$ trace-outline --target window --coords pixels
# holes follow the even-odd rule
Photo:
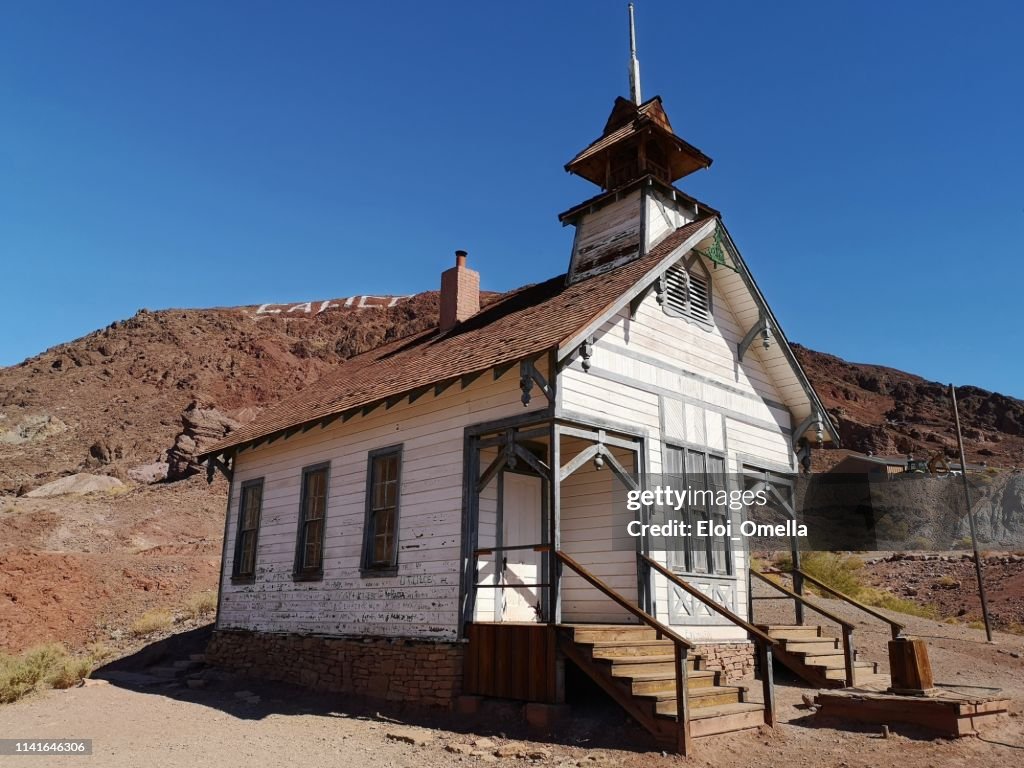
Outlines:
[[[254,580],[259,525],[261,512],[263,489],[263,478],[243,482],[241,487],[232,576],[233,580]]]
[[[690,531],[696,535],[698,521],[709,521],[715,525],[724,525],[730,519],[727,505],[717,503],[726,495],[718,492],[726,490],[726,462],[724,457],[696,449],[667,446],[665,473],[680,476],[682,484],[694,492],[690,495],[697,498],[696,503],[691,502],[679,511],[682,522],[690,526]],[[670,551],[670,561],[673,568],[692,573],[727,575],[732,574],[731,542],[728,536],[713,537],[709,536],[699,537],[694,535],[684,539],[685,545],[682,551]]]
[[[364,533],[363,570],[389,570],[397,568],[401,451],[401,446],[393,446],[370,452],[368,459],[366,502],[366,522]]]
[[[325,522],[328,493],[329,463],[304,468],[302,477],[295,572],[295,578],[309,580],[322,578]]]
[[[685,317],[706,325],[712,324],[711,287],[710,277],[696,258],[687,267],[677,263],[665,272],[663,303],[664,311],[671,316]]]

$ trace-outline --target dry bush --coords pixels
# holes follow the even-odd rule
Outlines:
[[[939,616],[934,606],[899,597],[885,590],[867,586],[863,581],[859,572],[863,567],[863,562],[857,558],[829,552],[806,552],[801,557],[801,570],[845,595],[864,604],[910,615],[933,619]],[[791,565],[791,560],[782,557],[779,562],[780,569],[785,570]],[[813,592],[813,585],[805,584],[808,590]],[[816,590],[828,596],[827,590]]]
[[[68,657],[46,676],[46,683],[52,687],[58,689],[69,688],[79,683],[91,673],[93,666],[93,661],[88,658],[76,658]]]
[[[49,643],[31,648],[20,655],[0,654],[0,703],[10,703],[26,695],[44,683],[55,688],[67,688],[78,683],[91,672],[93,661],[89,658],[77,658],[69,656],[65,648],[58,643]]]
[[[217,606],[217,592],[207,591],[194,594],[190,596],[186,603],[184,611],[185,615],[189,618],[196,619],[213,614],[216,610]]]
[[[148,611],[138,618],[131,626],[130,630],[133,635],[141,637],[159,632],[168,630],[174,623],[174,618],[168,611],[159,609]]]

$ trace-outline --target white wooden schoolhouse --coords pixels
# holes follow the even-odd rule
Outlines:
[[[674,186],[681,178],[712,165],[710,158],[675,134],[659,97],[643,101],[635,78],[632,99],[618,98],[600,135],[565,167],[601,190],[559,216],[576,231],[566,273],[508,293],[480,308],[478,272],[469,269],[465,252],[441,277],[439,325],[357,356],[212,447],[201,457],[230,477],[219,603],[209,657],[219,663],[317,688],[448,707],[465,696],[495,696],[554,706],[565,700],[566,663],[579,667],[664,743],[685,750],[689,738],[771,722],[770,676],[760,664],[767,702],[747,702],[745,689],[729,683],[752,672],[757,651],[771,653],[749,624],[748,557],[742,545],[715,546],[698,538],[682,551],[660,552],[643,538],[625,548],[613,486],[641,488],[654,473],[671,472],[716,488],[740,476],[784,485],[810,447],[835,439],[832,426],[719,213]],[[740,520],[744,513],[708,506],[680,510],[687,519]]]

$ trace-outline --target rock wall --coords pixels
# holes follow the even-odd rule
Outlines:
[[[276,634],[234,630],[217,630],[206,651],[207,661],[255,677],[286,682],[317,690],[346,693],[397,702],[407,702],[421,706],[450,708],[461,691],[464,644],[395,638],[339,638],[293,634]]]
[[[734,643],[698,644],[692,653],[702,656],[701,669],[723,671],[724,683],[730,683],[753,674],[755,667],[755,645],[749,642]]]

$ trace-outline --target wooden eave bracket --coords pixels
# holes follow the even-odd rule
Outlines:
[[[801,421],[792,434],[792,438],[795,442],[799,441],[812,426],[816,426],[817,436],[819,445],[823,442],[823,438],[825,426],[824,416],[819,412],[813,411],[802,421]]]
[[[770,345],[773,337],[773,333],[768,319],[764,313],[759,313],[759,320],[750,328],[744,337],[738,344],[738,361],[742,362],[745,354],[756,339],[760,337],[766,349]]]
[[[640,307],[651,291],[658,287],[660,287],[664,279],[663,274],[649,284],[630,300],[629,307],[629,315],[631,320],[635,319]]]
[[[207,482],[212,483],[215,472],[220,471],[229,482],[233,479],[233,457],[221,454],[217,456],[211,456],[207,461]]]
[[[532,389],[535,383],[545,395],[550,403],[554,403],[555,398],[553,388],[537,368],[533,360],[523,360],[520,364],[520,387],[523,393],[521,399],[524,406],[528,406],[532,398]]]

